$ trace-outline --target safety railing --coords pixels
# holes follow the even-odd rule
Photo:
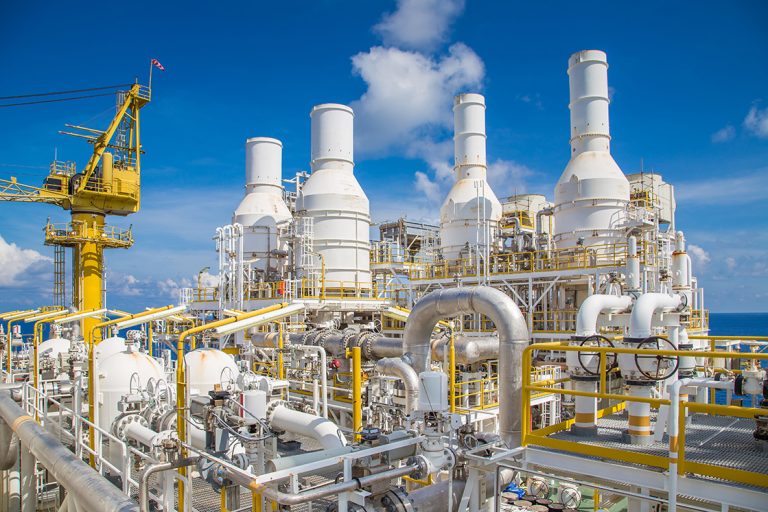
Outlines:
[[[95,469],[102,475],[108,473],[121,479],[123,493],[130,496],[139,492],[139,482],[135,477],[134,468],[146,464],[154,464],[158,462],[148,454],[141,451],[96,425],[81,415],[76,409],[83,406],[83,400],[77,391],[72,395],[54,395],[35,388],[29,383],[25,383],[22,388],[22,408],[44,428],[56,436],[61,444],[68,446],[79,457],[87,459],[92,457],[95,462]],[[118,448],[113,453],[119,453],[119,462],[112,463],[104,452],[105,441]],[[93,450],[89,445],[86,434],[90,431],[96,432],[98,441]],[[161,503],[163,499],[150,490],[149,497]],[[178,473],[169,471],[168,475],[177,479],[183,479]],[[79,384],[75,384],[74,389],[79,389]],[[188,486],[188,479],[183,480]]]
[[[765,416],[768,411],[758,408],[679,401],[680,413],[679,437],[669,437],[669,456],[662,456],[638,450],[626,450],[605,446],[570,441],[551,437],[555,433],[568,429],[576,421],[572,419],[539,429],[533,429],[531,422],[531,401],[537,393],[559,393],[565,395],[589,397],[614,404],[597,411],[597,418],[617,413],[625,408],[628,402],[648,404],[653,408],[672,405],[670,399],[626,395],[610,393],[607,383],[609,370],[608,358],[616,354],[623,354],[673,358],[691,357],[695,358],[718,359],[740,358],[746,355],[755,360],[768,360],[768,354],[709,351],[677,350],[664,350],[570,345],[566,342],[549,342],[531,345],[525,349],[523,357],[523,392],[521,418],[522,431],[521,438],[523,446],[535,445],[566,452],[665,469],[669,469],[671,464],[677,463],[677,475],[684,475],[688,473],[753,485],[768,487],[768,474],[737,469],[712,463],[686,461],[685,424],[685,411],[711,415],[753,419],[757,416]],[[598,387],[596,392],[559,388],[532,381],[533,353],[543,351],[561,352],[565,351],[582,352],[599,358]],[[743,339],[755,339],[746,335]]]
[[[497,254],[491,255],[487,263],[483,259],[467,258],[443,261],[426,265],[422,268],[412,270],[409,274],[411,280],[453,279],[458,276],[472,276],[478,274],[500,275],[546,271],[588,269],[606,267],[617,267],[626,265],[627,243],[617,243],[553,250],[529,251]]]
[[[130,247],[133,243],[132,230],[111,226],[104,226],[92,225],[82,222],[74,222],[70,223],[48,223],[45,228],[45,237],[46,243],[52,243],[65,245],[75,243],[86,243],[91,242],[110,247]]]
[[[395,293],[403,292],[401,288],[395,285],[382,285],[375,282],[371,284],[348,281],[303,278],[299,280],[250,283],[246,285],[243,295],[243,300],[282,300],[288,298],[303,299],[326,300],[348,299],[363,300],[377,300]],[[215,301],[219,299],[219,289],[214,287],[199,287],[192,290],[192,298],[194,302]]]

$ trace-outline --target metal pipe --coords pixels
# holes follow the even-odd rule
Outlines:
[[[526,320],[511,298],[499,290],[488,287],[463,287],[435,291],[422,298],[413,309],[406,324],[404,335],[404,344],[406,355],[411,357],[413,362],[412,366],[417,372],[428,371],[430,367],[430,338],[433,328],[440,319],[466,313],[479,313],[491,318],[499,334],[499,395],[500,408],[499,431],[508,447],[517,447],[520,443],[521,423],[519,414],[522,407],[522,383],[523,351],[528,346],[529,334]]]
[[[472,364],[498,358],[499,352],[499,339],[495,336],[480,336],[476,337],[460,335],[456,334],[454,338],[454,346],[456,363],[461,364]],[[432,358],[435,360],[444,360],[450,348],[450,338],[438,340],[432,344]]]
[[[577,314],[575,335],[583,337],[597,334],[597,321],[600,314],[605,311],[612,310],[622,311],[626,309],[631,305],[632,301],[631,297],[601,294],[595,294],[586,298],[582,303]]]
[[[184,458],[172,463],[168,462],[149,465],[141,475],[139,483],[139,508],[140,512],[149,512],[149,477],[153,474],[192,465],[198,461],[199,457],[194,457]]]
[[[630,317],[630,324],[628,337],[636,339],[644,339],[652,335],[652,323],[653,315],[656,311],[664,309],[673,309],[678,307],[681,302],[681,296],[677,294],[673,295],[669,295],[664,293],[647,293],[640,296],[636,301]]]
[[[379,374],[398,378],[403,383],[405,390],[405,413],[408,414],[418,409],[419,383],[418,373],[403,359],[399,358],[383,358],[376,362],[375,369]]]
[[[5,422],[0,422],[0,471],[6,471],[11,469],[18,459],[19,439],[11,429]]]
[[[247,487],[253,492],[260,494],[265,498],[283,505],[296,505],[317,500],[342,493],[357,490],[381,481],[393,480],[414,474],[420,468],[419,464],[410,464],[408,465],[353,479],[348,481],[317,488],[301,493],[285,493],[247,479],[239,473],[226,469],[227,476],[239,484]]]
[[[272,429],[290,432],[309,437],[319,442],[324,450],[332,450],[346,446],[346,441],[336,424],[329,420],[322,417],[294,410],[282,405],[278,405],[269,414],[267,421]]]
[[[305,351],[316,352],[320,359],[321,371],[320,370],[322,401],[322,418],[328,418],[328,397],[327,374],[327,356],[325,350],[321,347],[305,345],[292,345],[292,348]]]
[[[66,448],[52,435],[37,424],[32,417],[27,415],[7,393],[0,393],[0,416],[4,422],[11,426],[21,442],[29,451],[75,499],[78,505],[87,511],[100,512],[138,512],[138,505],[113,485]]]

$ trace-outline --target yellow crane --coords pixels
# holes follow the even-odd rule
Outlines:
[[[73,305],[80,310],[97,310],[103,308],[103,250],[109,248],[130,248],[134,242],[131,230],[107,226],[104,219],[108,215],[126,216],[140,209],[140,167],[142,153],[140,139],[140,109],[150,102],[151,90],[136,83],[127,90],[117,91],[117,112],[105,130],[73,125],[65,125],[74,131],[60,132],[65,134],[83,138],[93,145],[93,152],[84,168],[78,172],[74,162],[53,161],[49,173],[41,186],[33,186],[19,183],[15,177],[0,180],[0,201],[31,202],[53,204],[71,212],[71,222],[61,225],[49,223],[45,226],[45,244],[72,248]],[[82,332],[88,333],[97,320],[85,319]]]

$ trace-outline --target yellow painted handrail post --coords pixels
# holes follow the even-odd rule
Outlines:
[[[449,356],[450,386],[449,390],[450,406],[450,412],[454,413],[456,409],[456,390],[457,382],[456,384],[455,351],[455,340],[453,330],[451,330],[450,341]]]
[[[147,326],[148,332],[147,331],[148,347],[148,353],[150,357],[153,357],[153,323],[154,322],[150,321]]]
[[[185,412],[187,405],[187,388],[184,353],[184,343],[187,337],[204,331],[250,318],[285,307],[289,303],[280,303],[268,307],[190,328],[180,334],[177,343],[176,384],[177,389],[176,404],[176,427],[179,440],[186,444],[186,423]],[[178,484],[178,511],[184,511],[184,483],[181,479]],[[184,479],[187,475],[187,468],[183,466],[178,468],[178,472]],[[180,454],[181,458],[187,457],[187,450],[183,445]]]
[[[352,382],[353,420],[354,440],[359,442],[360,438],[359,432],[362,430],[362,359],[360,347],[353,347],[347,350],[347,357],[352,358]]]
[[[96,396],[95,391],[95,357],[94,346],[100,342],[102,338],[95,339],[97,330],[116,324],[124,320],[128,320],[140,318],[149,315],[173,308],[173,305],[152,309],[142,312],[125,316],[99,323],[85,333],[86,337],[86,344],[88,351],[88,397],[89,419],[96,426],[95,409],[95,400]],[[95,451],[95,428],[89,428],[89,445],[91,452]],[[89,453],[89,461],[91,466],[95,468],[96,461],[93,453]]]

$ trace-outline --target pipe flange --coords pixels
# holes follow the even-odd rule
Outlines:
[[[111,433],[123,441],[127,441],[125,431],[129,425],[136,423],[144,427],[149,427],[149,423],[145,417],[136,413],[130,413],[119,416],[114,420]]]
[[[406,492],[403,489],[395,487],[388,490],[381,499],[380,502],[381,506],[385,512],[414,512],[414,506],[412,502],[408,497]]]
[[[417,466],[411,476],[415,479],[426,479],[429,473],[430,465],[429,461],[422,455],[415,456],[409,457],[406,462],[407,465],[415,465]]]
[[[352,340],[356,337],[360,335],[360,333],[352,331],[350,331],[343,334],[342,343],[342,349],[345,353],[351,345],[352,347]],[[359,336],[356,346],[360,347],[360,339]]]
[[[382,335],[378,333],[370,332],[365,332],[360,335],[358,339],[358,345],[361,349],[363,357],[367,360],[374,360],[373,349],[373,341]]]
[[[316,334],[313,340],[313,344],[324,349],[325,351],[325,343],[327,339],[330,335],[334,334],[335,331],[331,329],[325,329]]]
[[[266,416],[267,423],[271,425],[272,417],[275,411],[278,406],[284,406],[290,409],[291,408],[289,402],[282,400],[273,400],[267,405]]]

